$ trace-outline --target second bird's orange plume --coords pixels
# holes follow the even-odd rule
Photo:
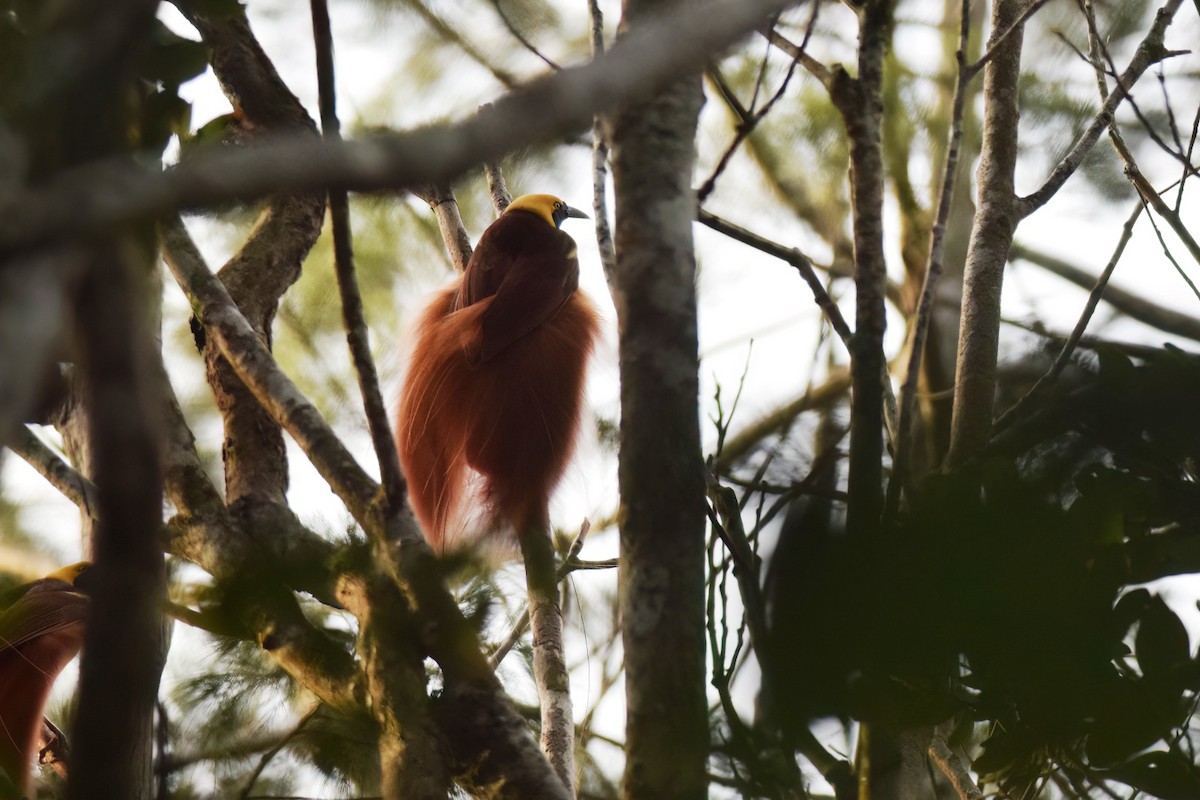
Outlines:
[[[415,343],[398,410],[397,443],[408,484],[410,502],[432,546],[441,552],[462,533],[487,536],[510,526],[519,534],[546,523],[547,503],[572,454],[581,416],[586,367],[598,329],[598,314],[578,288],[579,269],[574,240],[557,228],[564,218],[585,216],[551,195],[527,195],[519,198],[484,232],[461,279],[439,293],[422,313],[415,330]]]

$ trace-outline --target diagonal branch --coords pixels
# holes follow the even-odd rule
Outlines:
[[[305,191],[339,185],[353,191],[392,190],[450,178],[521,147],[558,138],[588,128],[594,115],[651,96],[679,75],[702,65],[760,24],[765,17],[787,4],[782,0],[723,0],[708,5],[701,15],[688,6],[654,19],[623,37],[603,58],[538,79],[512,92],[460,123],[433,125],[406,133],[382,134],[339,144],[322,143],[309,136],[266,136],[255,146],[202,153],[166,173],[109,162],[82,167],[41,188],[16,194],[0,207],[0,216],[9,222],[0,232],[0,251],[43,245],[72,236],[107,231],[120,222],[232,199],[249,199],[276,191]]]
[[[1157,12],[1155,21],[1137,49],[1125,71],[1118,77],[1116,89],[1104,100],[1101,108],[1088,127],[1079,137],[1063,159],[1053,170],[1041,187],[1029,195],[1018,199],[1016,213],[1022,218],[1030,215],[1048,202],[1080,165],[1101,134],[1111,124],[1115,111],[1132,87],[1150,66],[1174,54],[1164,47],[1165,31],[1172,21],[1183,0],[1168,0]]]
[[[1111,285],[1106,288],[1102,300],[1127,316],[1157,330],[1196,341],[1200,341],[1200,320],[1194,315],[1182,313],[1156,304],[1135,293]],[[1073,264],[1018,242],[1014,242],[1010,255],[1015,260],[1022,260],[1041,268],[1079,287],[1090,289],[1095,283],[1095,276]]]
[[[21,426],[12,441],[7,444],[8,448],[20,456],[55,488],[93,519],[97,518],[97,489],[94,483],[74,469],[48,446],[28,427]]]
[[[162,226],[168,267],[189,299],[198,318],[212,336],[222,353],[257,399],[292,436],[354,517],[364,528],[373,527],[373,505],[379,487],[361,467],[317,410],[279,368],[267,347],[238,310],[222,282],[207,269],[179,217],[164,221]]]

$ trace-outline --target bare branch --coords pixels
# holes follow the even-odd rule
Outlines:
[[[952,786],[962,800],[984,800],[985,796],[973,779],[969,772],[958,757],[941,737],[935,736],[930,743],[928,751],[929,757],[950,782]]]
[[[975,456],[987,444],[991,428],[1000,322],[1000,304],[1004,270],[1014,231],[1020,219],[1014,185],[1019,136],[1019,85],[1024,26],[1014,26],[984,70],[984,131],[978,171],[978,206],[972,227],[965,267],[950,445],[945,465],[953,469]],[[996,0],[992,13],[993,43],[1022,13],[1017,0]]]
[[[342,301],[343,319],[348,344],[360,388],[369,430],[389,508],[400,509],[405,502],[406,488],[370,348],[368,331],[354,264],[348,195],[343,188],[330,189],[329,198],[334,246],[334,265]],[[316,49],[322,129],[326,140],[341,141],[340,126],[337,112],[333,57],[333,45],[328,9],[325,0],[311,0]]]
[[[1029,0],[1028,5],[1004,31],[990,40],[987,51],[975,62],[968,66],[960,65],[961,73],[966,75],[969,81],[990,62],[1010,36],[1019,31],[1026,21],[1037,11],[1046,4],[1047,0]]]
[[[835,68],[830,93],[832,100],[841,115],[850,147],[850,174],[855,267],[856,305],[855,333],[851,346],[851,369],[852,375],[850,448],[848,470],[847,530],[850,535],[862,535],[877,530],[883,508],[882,463],[884,422],[894,422],[894,401],[884,403],[884,387],[890,388],[883,348],[886,314],[885,299],[887,279],[886,258],[883,247],[882,86],[884,55],[892,23],[892,4],[875,0],[866,4],[860,14],[858,76],[852,79],[844,69]]]
[[[1134,226],[1143,209],[1143,204],[1139,201],[1124,224],[1120,238],[1105,268],[1096,280],[1083,311],[1072,332],[1067,338],[1055,360],[1045,374],[1036,381],[1029,391],[995,421],[993,429],[1000,432],[1015,420],[1025,406],[1055,380],[1069,362],[1072,354],[1085,332],[1087,327],[1132,234]]]
[[[770,42],[803,66],[828,90],[832,91],[834,76],[834,71],[809,55],[807,53],[802,45],[797,45],[786,38],[775,29],[761,31]]]
[[[709,5],[701,15],[688,6],[638,27],[599,60],[542,78],[514,91],[461,123],[436,125],[406,133],[374,136],[339,144],[323,143],[306,136],[266,136],[254,146],[204,153],[166,173],[114,163],[94,164],[66,174],[44,189],[14,194],[0,209],[7,223],[0,232],[0,251],[62,241],[67,236],[106,231],[121,222],[230,199],[248,199],[275,191],[305,191],[339,185],[353,191],[381,191],[443,180],[523,146],[562,137],[588,127],[594,115],[650,96],[683,72],[697,68],[757,26],[769,14],[786,4],[783,0],[723,0]]]
[[[22,426],[7,447],[19,455],[55,488],[93,519],[97,519],[97,488],[92,482],[73,468],[52,450],[28,427]]]
[[[1079,166],[1102,132],[1110,126],[1116,109],[1142,74],[1154,64],[1174,54],[1163,46],[1166,31],[1183,0],[1167,0],[1163,7],[1158,10],[1155,21],[1138,48],[1125,71],[1119,76],[1115,90],[1106,98],[1099,112],[1088,127],[1080,136],[1063,159],[1053,170],[1041,187],[1031,194],[1019,199],[1017,211],[1020,217],[1026,217],[1041,207],[1056,193]]]
[[[506,185],[503,173],[498,163],[488,161],[484,166],[485,173],[493,206],[497,217],[504,213],[513,198]]]
[[[1194,315],[1182,313],[1156,304],[1139,295],[1110,284],[1103,293],[1102,300],[1129,317],[1158,330],[1195,341],[1200,341],[1200,320]],[[1075,265],[1015,241],[1010,252],[1011,258],[1022,260],[1046,270],[1082,288],[1089,289],[1095,285],[1095,276]]]
[[[604,118],[598,114],[593,117],[592,130],[593,156],[592,163],[593,177],[593,210],[595,234],[602,267],[610,292],[613,288],[615,264],[615,254],[607,206],[607,183],[609,151]],[[602,14],[598,0],[588,0],[591,26],[592,57],[594,61],[605,53],[605,47]]]
[[[769,436],[776,434],[790,426],[798,416],[806,411],[830,407],[846,395],[850,388],[850,375],[847,369],[839,368],[832,371],[823,384],[807,391],[800,397],[766,414],[735,435],[726,440],[719,459],[714,463],[714,468],[720,475],[728,470]]]
[[[899,507],[900,494],[907,482],[918,387],[926,340],[932,323],[937,286],[942,274],[945,237],[958,169],[958,158],[962,135],[963,112],[967,88],[970,78],[965,62],[970,30],[969,0],[961,0],[959,44],[956,56],[958,69],[952,104],[950,133],[936,216],[931,235],[930,249],[921,294],[908,343],[909,358],[901,391],[892,474],[888,485],[884,515],[890,518]]]
[[[447,763],[442,754],[425,689],[427,680],[411,610],[394,583],[376,566],[361,582],[343,578],[339,583],[339,596],[359,621],[357,643],[373,716],[379,724],[378,745],[384,795],[415,800],[445,798],[451,781]],[[386,502],[385,516],[400,513],[406,506],[406,488],[369,346],[368,333],[353,258],[348,196],[344,188],[332,188],[329,193],[337,280],[341,295],[344,325],[381,474]],[[337,113],[331,25],[327,0],[311,0],[322,125],[326,140],[340,141],[340,126]],[[247,798],[261,770],[287,741],[263,756],[240,797]],[[296,729],[297,734],[307,718]]]
[[[519,616],[509,633],[495,648],[489,656],[489,661],[494,669],[499,665],[524,634],[529,624],[529,610],[527,606]],[[576,561],[578,554],[591,527],[590,521],[585,518],[580,529],[563,560],[559,565],[556,571],[556,581],[561,582],[574,570],[593,568],[589,566],[581,566],[581,562]]]
[[[413,194],[426,201],[435,214],[442,237],[453,265],[458,272],[464,272],[469,262],[473,250],[470,238],[465,228],[453,190],[447,183],[420,184],[412,189]]]

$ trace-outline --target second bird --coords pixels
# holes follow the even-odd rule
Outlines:
[[[598,317],[588,298],[578,289],[579,268],[574,240],[558,228],[566,218],[587,216],[552,195],[536,194],[519,196],[483,234],[461,279],[437,294],[418,319],[413,352],[398,408],[397,443],[408,484],[410,501],[431,545],[439,552],[457,545],[462,535],[494,537],[548,528],[547,503],[572,454],[581,416],[586,367],[598,330]]]

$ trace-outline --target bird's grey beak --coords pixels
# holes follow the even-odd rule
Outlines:
[[[568,206],[564,208],[567,218],[571,218],[590,219],[589,215],[578,209]]]

